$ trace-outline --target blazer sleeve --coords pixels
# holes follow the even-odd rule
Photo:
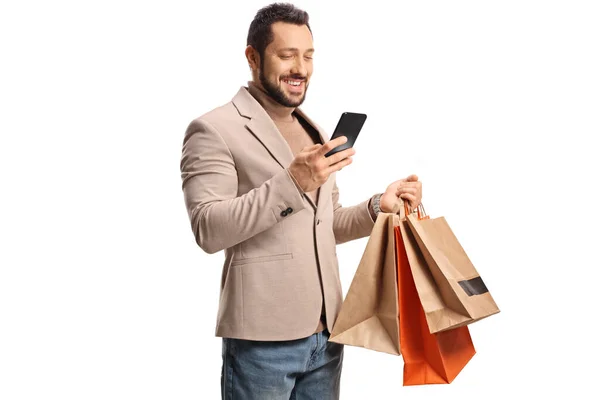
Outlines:
[[[339,191],[335,179],[332,191],[333,214],[334,212],[333,223],[333,227],[336,244],[344,243],[353,240],[369,236],[375,223],[372,218],[368,209],[369,199],[357,205],[343,208],[339,201]]]
[[[301,196],[287,169],[283,169],[260,186],[238,197],[238,188],[237,172],[234,159],[227,145],[219,133],[206,121],[198,119],[190,124],[184,137],[180,167],[184,198],[192,229],[197,243],[205,252],[211,254],[242,242],[275,225],[283,219],[304,209],[305,205]],[[283,212],[291,208],[293,212]]]

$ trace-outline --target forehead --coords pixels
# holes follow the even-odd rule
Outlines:
[[[298,25],[282,22],[276,22],[271,27],[273,35],[273,41],[266,48],[273,51],[283,48],[296,48],[301,52],[313,48],[312,34],[306,25]]]

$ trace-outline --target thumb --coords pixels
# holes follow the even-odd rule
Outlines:
[[[406,178],[406,181],[409,182],[417,182],[418,180],[418,176],[414,174],[412,174]]]

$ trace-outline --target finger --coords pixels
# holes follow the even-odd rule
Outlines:
[[[404,200],[408,201],[411,208],[412,209],[416,208],[418,206],[417,202],[417,198],[413,195],[408,193],[403,193],[403,194],[399,196]]]
[[[327,158],[328,165],[333,165],[341,161],[342,160],[352,156],[356,153],[354,149],[350,148],[334,154],[328,157]]]
[[[402,188],[419,188],[421,187],[421,183],[419,182],[400,182],[397,186],[397,190],[399,190]]]
[[[341,145],[347,142],[347,138],[345,136],[341,136],[328,142],[323,145],[319,151],[319,155],[324,155],[336,147]]]
[[[398,188],[403,187],[418,187],[422,186],[421,182],[417,181],[399,181],[399,183],[397,185]]]
[[[418,181],[418,176],[414,174],[412,174],[406,178],[406,181],[409,182],[414,182]]]
[[[416,196],[418,192],[419,191],[415,188],[412,188],[408,187],[397,191],[395,196],[399,196],[403,194],[410,194],[414,196]]]
[[[321,144],[315,144],[311,146],[307,146],[302,149],[302,152],[311,152],[316,150],[322,146]]]
[[[327,176],[331,175],[331,174],[340,170],[346,166],[351,164],[353,160],[352,161],[352,157],[348,157],[337,163],[330,166],[323,171],[326,175]]]
[[[406,182],[407,183],[403,183],[397,186],[396,190],[396,194],[398,194],[407,189],[413,189],[417,191],[420,190],[418,183],[414,183]]]
[[[347,142],[347,137],[345,136],[340,136],[326,143],[332,143],[334,147],[338,146]]]

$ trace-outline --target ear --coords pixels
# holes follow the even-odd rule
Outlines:
[[[260,57],[258,53],[252,46],[248,45],[245,50],[245,54],[250,68],[253,72],[259,69],[260,63]]]

